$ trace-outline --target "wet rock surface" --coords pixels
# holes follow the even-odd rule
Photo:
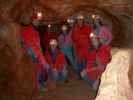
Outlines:
[[[57,100],[94,100],[96,95],[96,92],[90,87],[88,83],[83,80],[80,80],[76,79],[76,75],[72,69],[72,66],[68,65],[70,66],[67,67],[69,71],[68,82],[59,84],[57,84],[56,88],[52,90],[45,92],[47,93],[43,92],[41,93],[41,97],[34,98],[33,100],[54,100],[52,99]]]
[[[128,76],[129,69],[130,63],[129,64],[130,60],[130,50],[128,49],[123,50],[122,49],[118,50],[112,57],[112,60],[108,65],[105,72],[104,72],[102,76],[101,81],[100,87],[97,95],[96,100],[132,100],[133,98],[133,91],[131,87],[130,80]]]
[[[33,65],[30,60],[28,56],[21,50],[18,39],[17,40],[18,36],[19,28],[15,28],[18,27],[13,24],[6,25],[5,23],[5,25],[8,29],[7,31],[3,30],[5,31],[4,33],[6,33],[5,36],[0,38],[0,99],[3,100],[31,100],[31,98],[34,94],[34,76],[34,69]],[[0,32],[3,33],[2,31]]]

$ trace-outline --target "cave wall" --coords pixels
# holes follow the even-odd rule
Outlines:
[[[0,27],[0,100],[31,100],[31,97],[34,96],[35,92],[35,88],[34,73],[34,69],[33,65],[30,60],[28,56],[23,52],[20,46],[18,39],[20,30],[18,26],[19,26],[18,24],[14,23],[5,23],[5,21],[2,25],[4,26],[2,27]]]
[[[45,0],[26,0],[22,1],[18,0],[1,0],[0,3],[0,10],[1,8],[2,12],[6,12],[10,13],[11,18],[21,19],[20,18],[21,15],[22,17],[23,13],[29,14],[29,16],[31,16],[30,13],[33,13],[33,11],[38,11],[38,10],[43,12],[44,16],[44,23],[56,22],[57,21],[64,20],[74,13],[79,9],[83,9],[84,7],[93,8],[102,8],[106,9],[110,12],[111,10],[115,12],[119,11],[120,12],[132,13],[133,11],[133,3],[129,0],[105,0],[107,1],[99,0],[94,0],[96,1],[90,0],[83,0],[85,1],[79,0]],[[19,9],[19,10],[17,9],[18,7]]]
[[[110,63],[108,64],[106,69],[104,73],[102,74],[100,87],[99,88],[97,96],[95,100],[132,100],[133,98],[133,90],[130,83],[131,82],[129,77],[128,76],[129,69],[131,71],[129,65],[130,67],[130,53],[131,53],[130,49],[117,49],[116,54],[115,52],[112,56],[112,59]]]
[[[85,1],[79,0],[37,0],[26,0],[22,1],[18,0],[1,0],[0,6],[0,10],[4,14],[0,15],[0,19],[2,19],[6,21],[12,20],[18,22],[22,19],[23,20],[27,21],[32,15],[34,12],[41,11],[43,12],[43,18],[42,23],[47,24],[54,23],[58,23],[65,20],[71,16],[75,15],[78,13],[82,12],[88,14],[86,13],[100,12],[97,14],[99,14],[106,19],[110,21],[108,22],[111,23],[113,28],[111,30],[114,36],[113,42],[113,46],[118,47],[123,47],[128,45],[130,39],[127,36],[127,34],[123,28],[125,28],[125,26],[124,24],[119,17],[120,13],[122,16],[122,14],[127,16],[131,18],[132,21],[133,7],[133,2],[130,0],[105,0],[107,1],[99,0],[83,0]],[[22,17],[23,15],[23,19]]]

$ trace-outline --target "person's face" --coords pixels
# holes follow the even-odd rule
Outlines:
[[[68,26],[62,26],[62,29],[61,29],[63,33],[67,33],[68,28],[66,27]]]
[[[57,47],[57,45],[50,45],[51,50],[55,50]]]
[[[68,22],[70,27],[73,27],[74,25],[74,20],[72,19],[71,18]]]
[[[95,46],[93,47],[97,49],[99,45],[99,42],[97,38],[96,37],[92,37],[91,40],[93,46]]]
[[[95,24],[98,28],[100,26],[99,21],[97,18],[95,21]]]
[[[32,23],[35,27],[36,26],[40,25],[40,20],[35,19],[35,20],[32,21]]]
[[[50,23],[47,27],[47,32],[50,33],[52,29],[52,25]]]
[[[51,41],[50,42],[50,49],[52,50],[56,49],[58,44],[57,45],[57,41],[53,40]]]
[[[77,23],[81,28],[84,24],[84,19],[78,19],[77,22]]]
[[[99,41],[101,44],[105,44],[106,42],[106,40],[102,38],[100,38]]]

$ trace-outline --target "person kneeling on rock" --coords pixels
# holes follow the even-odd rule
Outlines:
[[[91,33],[89,39],[90,37],[92,45],[91,48],[88,53],[87,58],[87,64],[86,68],[82,70],[81,75],[83,79],[87,81],[94,90],[97,90],[99,85],[101,76],[104,71],[105,71],[106,67],[110,60],[110,51],[111,47],[109,45],[105,44],[105,42],[104,38],[98,37],[93,33]]]

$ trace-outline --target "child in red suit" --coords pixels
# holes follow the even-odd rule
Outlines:
[[[57,40],[55,39],[51,39],[50,42],[50,47],[48,51],[46,51],[46,55],[47,59],[48,62],[50,67],[50,71],[52,74],[52,78],[53,78],[55,82],[60,81],[65,81],[67,74],[65,61],[65,57],[64,56],[61,52],[57,47],[58,43],[57,45]]]

